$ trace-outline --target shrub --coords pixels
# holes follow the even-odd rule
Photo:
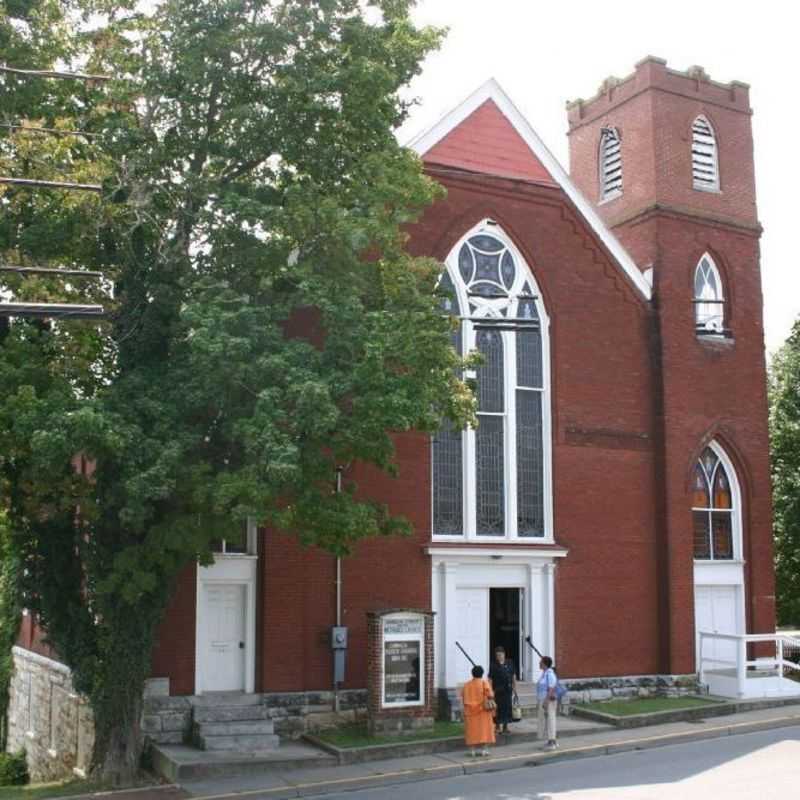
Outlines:
[[[25,751],[22,750],[15,754],[0,753],[0,786],[9,785],[23,785],[28,783],[29,779]]]

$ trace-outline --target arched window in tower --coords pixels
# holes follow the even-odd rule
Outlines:
[[[623,184],[621,147],[620,137],[616,128],[603,128],[601,132],[599,161],[600,169],[600,175],[601,201],[621,195]]]
[[[695,189],[711,191],[719,191],[720,186],[719,175],[717,142],[713,128],[705,116],[701,115],[694,120],[692,128],[692,163],[693,185]]]
[[[694,468],[692,498],[694,558],[700,560],[730,560],[740,557],[740,509],[738,485],[733,467],[724,452],[715,442],[703,451]]]
[[[501,228],[490,220],[483,221],[458,243],[448,258],[439,289],[445,300],[444,311],[458,316],[461,323],[453,344],[462,354],[476,349],[484,358],[475,373],[478,423],[476,430],[456,431],[445,425],[433,439],[433,536],[469,539],[552,539],[551,516],[547,320],[531,270]]]
[[[725,327],[725,303],[722,283],[719,271],[711,256],[706,252],[700,260],[696,268],[694,278],[694,294],[695,324],[698,334],[722,334]]]

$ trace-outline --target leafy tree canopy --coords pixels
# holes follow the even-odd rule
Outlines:
[[[796,322],[789,338],[772,360],[769,373],[770,429],[775,538],[777,617],[780,625],[800,625],[800,322]]]
[[[434,289],[440,265],[406,254],[404,227],[440,194],[413,154],[397,145],[394,134],[409,108],[397,92],[414,76],[442,33],[412,24],[409,0],[167,0],[157,4],[98,0],[7,0],[0,18],[0,48],[14,67],[68,69],[111,76],[111,80],[33,80],[8,73],[0,75],[0,175],[100,184],[100,193],[0,186],[0,254],[5,262],[102,270],[106,282],[3,276],[5,290],[22,299],[102,302],[110,312],[104,323],[59,319],[45,324],[17,321],[0,333],[0,464],[13,546],[21,561],[26,605],[38,614],[61,658],[72,667],[78,688],[90,697],[96,720],[95,771],[111,777],[126,774],[137,764],[141,694],[154,633],[177,576],[193,559],[209,560],[210,542],[251,517],[336,553],[345,553],[362,537],[407,531],[409,524],[354,492],[331,493],[335,466],[360,461],[393,470],[393,431],[434,431],[445,416],[461,426],[473,419],[473,396],[456,376],[459,360],[449,344],[449,322],[440,315]]]

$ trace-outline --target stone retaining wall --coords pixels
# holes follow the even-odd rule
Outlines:
[[[688,675],[653,675],[595,678],[565,679],[561,682],[569,689],[567,696],[569,703],[586,703],[619,698],[690,695],[707,692],[699,683],[696,674]]]
[[[48,781],[70,776],[76,772],[81,776],[87,770],[92,752],[94,731],[91,711],[85,699],[74,692],[70,670],[61,663],[16,646],[13,650],[14,672],[11,678],[7,749],[10,753],[25,749],[31,781]]]

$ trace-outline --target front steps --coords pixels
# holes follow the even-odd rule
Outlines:
[[[260,703],[259,695],[221,695],[206,695],[193,701],[192,741],[196,747],[206,751],[265,752],[275,750],[279,747],[279,738],[274,732],[274,723],[269,714],[269,709]]]

